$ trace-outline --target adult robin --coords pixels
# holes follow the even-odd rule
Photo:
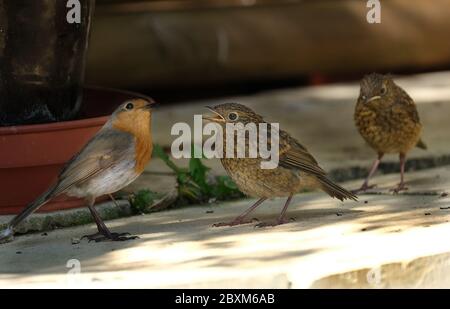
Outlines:
[[[374,162],[367,177],[360,188],[353,192],[361,192],[374,187],[369,185],[369,180],[376,171],[381,160],[386,153],[398,153],[400,161],[400,183],[391,190],[397,193],[403,190],[407,190],[404,180],[406,157],[407,153],[415,147],[427,149],[426,145],[421,139],[422,126],[416,106],[413,100],[402,88],[395,84],[391,76],[373,73],[364,77],[361,81],[359,97],[356,104],[354,115],[354,119],[359,132],[366,142],[378,153],[378,157]]]
[[[232,226],[252,222],[246,219],[247,215],[268,198],[279,197],[287,197],[287,200],[276,222],[261,223],[256,226],[274,226],[289,222],[285,218],[286,211],[294,194],[302,190],[319,188],[331,196],[341,200],[348,199],[357,200],[356,196],[327,178],[326,174],[314,158],[302,144],[283,130],[278,130],[279,140],[278,165],[273,169],[262,168],[261,162],[263,159],[259,152],[256,158],[246,157],[242,158],[225,156],[220,160],[225,169],[241,191],[247,195],[259,198],[257,202],[247,210],[232,221],[215,224],[214,226]],[[259,129],[261,124],[267,124],[267,133],[271,132],[272,125],[266,123],[262,117],[244,105],[233,103],[228,103],[209,108],[216,116],[207,116],[206,120],[211,121],[221,126],[225,132],[227,125],[241,123],[245,126],[252,123]],[[244,135],[246,148],[254,141],[250,141],[250,134]],[[227,134],[223,132],[223,148],[227,149]],[[272,145],[268,145],[265,149],[270,149]],[[267,139],[268,144],[271,144],[271,139]],[[237,137],[240,133],[236,133],[233,138]]]
[[[29,205],[9,222],[6,229],[0,232],[0,241],[13,240],[14,230],[18,224],[51,199],[64,193],[69,196],[85,199],[89,209],[97,225],[98,233],[85,236],[90,240],[101,241],[105,240],[120,241],[138,238],[127,233],[113,233],[106,226],[94,207],[95,199],[100,196],[113,193],[123,188],[133,181],[143,172],[144,168],[151,158],[152,148],[151,121],[151,113],[150,105],[154,102],[150,99],[132,99],[121,104],[113,113],[108,121],[86,145],[67,163],[58,176],[56,183]]]

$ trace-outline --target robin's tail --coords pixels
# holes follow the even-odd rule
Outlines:
[[[427,150],[427,146],[423,140],[421,138],[416,145],[416,147],[426,150]]]
[[[342,201],[346,199],[351,199],[355,201],[357,201],[357,196],[343,188],[337,184],[333,182],[324,176],[319,178],[318,177],[319,182],[321,185],[322,189],[332,197],[334,197]]]
[[[17,225],[47,202],[53,197],[53,193],[56,187],[52,187],[42,194],[35,200],[31,203],[27,205],[25,209],[21,210],[23,211],[17,215],[8,223],[6,228],[0,232],[0,243],[7,242],[12,240],[14,234],[14,230],[17,226]]]

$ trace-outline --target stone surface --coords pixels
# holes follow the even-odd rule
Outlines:
[[[72,245],[72,239],[96,231],[93,224],[52,231],[45,236],[34,234],[17,237],[15,241],[0,246],[0,287],[159,287],[274,288],[341,287],[448,287],[450,244],[448,237],[450,230],[450,196],[443,195],[450,187],[450,167],[444,167],[433,170],[407,173],[407,181],[411,188],[408,193],[397,195],[388,194],[387,188],[395,184],[398,175],[377,176],[374,181],[380,185],[379,191],[360,196],[359,202],[340,203],[319,192],[302,194],[295,197],[288,213],[295,221],[278,227],[258,229],[252,224],[229,228],[212,228],[213,223],[231,219],[251,204],[251,199],[206,206],[184,208],[109,221],[112,231],[126,231],[140,236],[139,240],[124,242],[88,243],[85,239]],[[265,203],[251,216],[263,220],[275,219],[282,206],[283,200],[277,199]],[[78,265],[80,261],[81,274],[66,274]],[[344,184],[348,189],[359,185],[359,180]]]
[[[25,219],[16,229],[17,233],[23,233],[41,231],[47,231],[55,229],[85,224],[93,222],[93,219],[87,207],[84,208],[74,209],[44,213],[37,213]],[[116,200],[117,205],[111,201],[102,203],[96,206],[96,208],[103,219],[108,220],[129,216],[133,214],[130,204],[127,200]],[[9,221],[15,216],[12,215],[4,215],[0,217],[0,229],[4,228]]]

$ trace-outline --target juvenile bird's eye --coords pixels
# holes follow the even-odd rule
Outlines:
[[[127,103],[125,107],[127,110],[132,110],[134,107],[133,103],[129,102],[131,103]]]
[[[232,121],[234,121],[238,119],[238,114],[234,112],[232,112],[228,114],[228,119]]]
[[[380,95],[381,94],[383,95],[387,93],[387,88],[384,86],[383,86],[380,91]]]

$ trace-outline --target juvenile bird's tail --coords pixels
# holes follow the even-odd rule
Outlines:
[[[22,212],[17,215],[8,223],[6,228],[0,232],[0,243],[8,242],[12,240],[14,235],[14,230],[17,225],[47,202],[53,197],[53,193],[56,187],[52,186],[52,187],[42,194],[35,200],[31,203],[26,206],[22,211]]]
[[[332,197],[334,197],[342,201],[346,199],[351,199],[355,201],[357,201],[357,196],[343,188],[337,184],[333,182],[324,176],[319,178],[318,178],[323,190],[327,193]]]
[[[427,146],[423,140],[421,139],[420,139],[417,144],[416,147],[426,150],[427,150]]]

